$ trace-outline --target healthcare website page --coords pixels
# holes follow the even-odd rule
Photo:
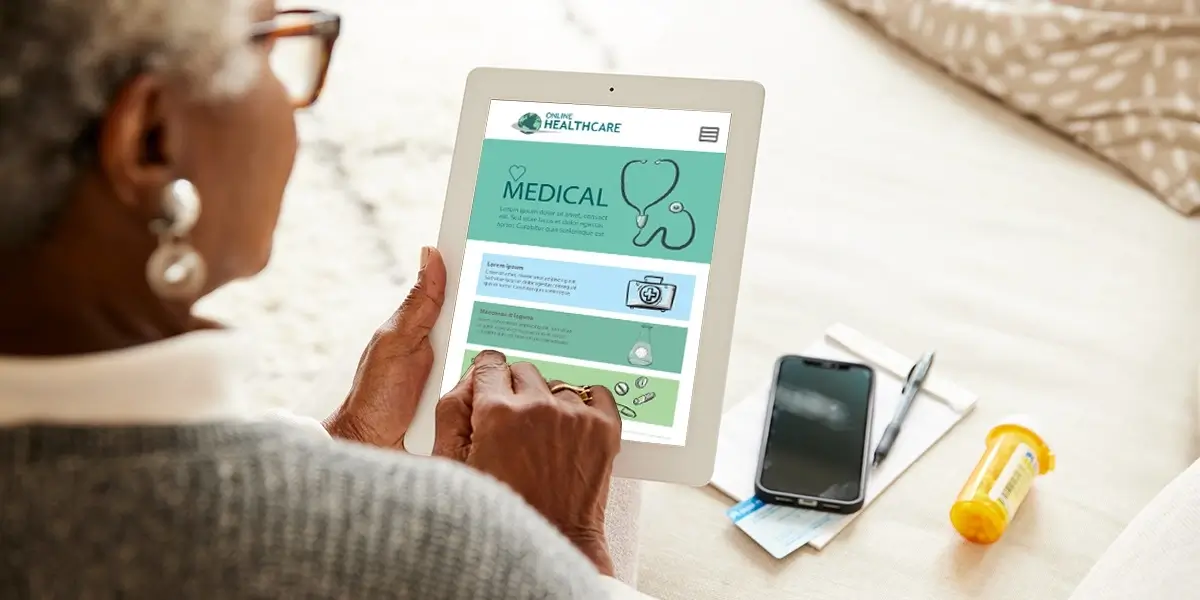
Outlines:
[[[624,438],[631,441],[685,445],[725,160],[729,113],[579,105],[562,105],[498,100],[491,103],[474,193],[454,318],[451,327],[443,394],[457,383],[477,353],[487,348],[503,351],[511,362],[531,362],[546,377],[577,385],[604,385],[612,391],[624,420]]]

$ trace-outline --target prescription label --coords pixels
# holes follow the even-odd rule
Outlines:
[[[1027,495],[1038,472],[1038,462],[1036,454],[1028,445],[1022,443],[1018,445],[997,478],[988,495],[1005,509],[1007,522],[1011,522],[1013,516]]]

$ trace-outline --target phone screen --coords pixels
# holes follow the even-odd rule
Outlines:
[[[854,501],[862,495],[863,472],[871,411],[872,372],[868,366],[796,357],[784,357],[778,366],[760,474],[760,487],[776,492],[841,501]]]

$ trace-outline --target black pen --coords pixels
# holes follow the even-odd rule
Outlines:
[[[907,376],[901,391],[901,401],[892,420],[888,425],[874,453],[872,465],[877,467],[887,457],[899,433],[912,405],[931,369],[935,356],[935,352],[928,352],[922,356],[912,368]]]

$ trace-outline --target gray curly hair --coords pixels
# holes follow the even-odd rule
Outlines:
[[[253,0],[0,0],[0,250],[30,243],[43,233],[69,200],[69,188],[89,162],[96,141],[93,130],[121,85],[135,73],[151,71],[182,79],[199,94],[216,97],[242,94],[254,80],[255,66],[248,44]]]

